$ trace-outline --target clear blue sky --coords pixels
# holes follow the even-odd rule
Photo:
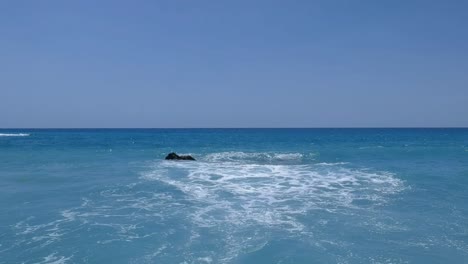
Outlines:
[[[6,0],[0,2],[0,127],[300,127],[341,127],[468,126],[468,1],[278,1],[84,1],[38,1]]]

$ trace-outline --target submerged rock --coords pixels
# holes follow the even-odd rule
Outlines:
[[[188,155],[178,155],[174,152],[172,152],[167,155],[165,159],[168,160],[191,160],[195,161],[195,160],[192,156]]]

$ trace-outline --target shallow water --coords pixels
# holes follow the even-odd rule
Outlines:
[[[116,130],[0,130],[0,263],[468,263],[468,129],[138,129]],[[193,155],[198,161],[164,161],[164,156],[171,151]]]

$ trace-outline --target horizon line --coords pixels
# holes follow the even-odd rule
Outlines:
[[[24,128],[10,127],[0,127],[0,130],[46,130],[55,129],[59,130],[76,129],[76,130],[81,129],[85,130],[98,129],[108,130],[125,129],[464,129],[468,128],[468,126],[426,126],[414,126],[416,127],[404,126],[400,127],[398,126],[378,127],[368,126],[356,127],[68,127],[49,127],[45,128],[31,127]]]

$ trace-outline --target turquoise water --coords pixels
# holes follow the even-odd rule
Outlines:
[[[468,129],[240,129],[24,130],[0,130],[0,263],[468,263]],[[171,151],[193,155],[198,161],[163,161],[165,155]]]

